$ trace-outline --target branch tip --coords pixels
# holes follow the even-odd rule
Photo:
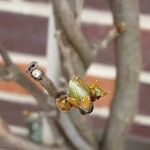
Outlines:
[[[26,71],[28,74],[36,80],[42,80],[42,79],[44,76],[45,75],[43,71],[39,69],[38,64],[38,62],[34,61],[30,63]]]

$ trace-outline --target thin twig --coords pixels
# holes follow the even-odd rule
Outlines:
[[[93,45],[94,52],[97,53],[98,50],[102,50],[106,48],[107,48],[107,47],[110,43],[111,42],[115,40],[119,35],[118,30],[117,32],[116,28],[111,29],[108,33],[107,36],[100,40],[99,40],[95,43]]]

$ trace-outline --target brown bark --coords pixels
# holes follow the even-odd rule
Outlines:
[[[139,30],[139,5],[137,0],[110,0],[113,12],[114,18],[114,22],[116,27],[123,21],[126,25],[126,32],[119,36],[116,41],[116,53],[117,59],[116,57],[117,69],[116,91],[112,104],[110,112],[111,112],[110,115],[105,132],[104,133],[104,137],[102,145],[102,150],[120,150],[124,149],[124,143],[125,137],[130,126],[137,111],[138,101],[139,80],[139,76],[141,68],[141,53],[140,49]]]

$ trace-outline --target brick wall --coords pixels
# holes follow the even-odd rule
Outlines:
[[[36,0],[36,2],[32,0],[6,0],[0,0],[0,40],[5,46],[9,51],[11,56],[15,63],[17,63],[24,72],[27,63],[33,60],[39,61],[43,68],[46,66],[46,52],[47,36],[49,9],[48,0]],[[150,81],[150,54],[149,50],[150,46],[149,44],[150,34],[150,9],[149,11],[150,3],[146,0],[140,0],[141,11],[140,20],[141,33],[141,37],[143,60],[143,70],[140,78],[141,84],[139,96],[140,105],[139,108],[139,112],[135,119],[135,122],[129,134],[136,137],[141,137],[146,140],[150,138],[150,105],[149,101]],[[94,127],[95,132],[100,131],[104,128],[105,124],[105,120],[108,115],[108,107],[112,99],[114,89],[115,73],[115,51],[113,43],[109,45],[109,47],[100,51],[95,62],[89,70],[85,79],[89,82],[99,78],[99,83],[106,89],[110,90],[112,92],[108,96],[101,101],[96,102],[96,108],[94,112],[90,117],[92,122],[94,122],[93,129]],[[11,83],[7,83],[3,81],[0,81],[0,113],[13,129],[17,132],[20,128],[23,134],[26,129],[25,118],[23,117],[21,112],[25,109],[30,110],[40,110],[37,106],[33,105],[35,101],[26,90],[12,82]],[[109,10],[108,3],[104,0],[86,0],[82,18],[83,24],[82,29],[88,40],[92,42],[99,38],[99,39],[103,38],[112,26],[112,19]]]

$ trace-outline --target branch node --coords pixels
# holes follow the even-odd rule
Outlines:
[[[119,22],[116,26],[117,32],[120,34],[124,33],[126,31],[127,27],[126,23],[122,21],[123,22]]]

